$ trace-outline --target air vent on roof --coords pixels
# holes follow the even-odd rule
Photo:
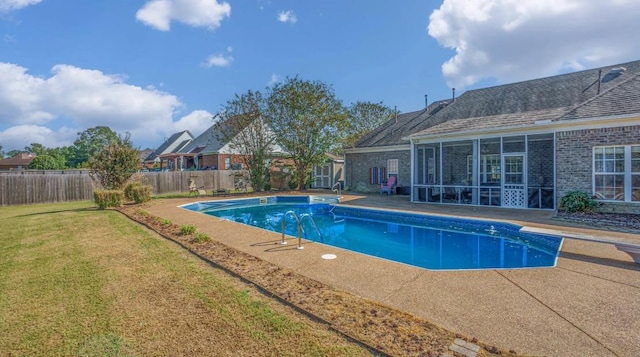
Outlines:
[[[610,69],[604,76],[600,82],[605,83],[613,80],[618,77],[624,72],[626,71],[626,67],[617,67]]]

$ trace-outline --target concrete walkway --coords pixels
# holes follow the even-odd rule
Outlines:
[[[281,235],[177,208],[181,204],[197,200],[155,200],[147,209],[151,214],[169,219],[176,224],[193,224],[213,238],[230,246],[327,284],[408,312],[450,330],[521,354],[545,356],[640,356],[640,265],[633,263],[632,258],[612,245],[565,238],[557,267],[536,269],[468,271],[431,271],[364,255],[316,243],[306,242],[304,250],[297,250],[292,242],[286,246],[277,245]],[[578,225],[551,220],[553,212],[543,211],[410,203],[407,196],[352,196],[343,197],[344,204],[506,221],[526,226],[560,230],[640,245],[640,235],[597,230]],[[337,260],[324,260],[320,256],[327,253],[337,254]]]

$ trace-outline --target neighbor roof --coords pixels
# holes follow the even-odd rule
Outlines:
[[[163,154],[166,154],[170,152],[175,152],[185,146],[188,141],[193,140],[193,135],[187,130],[175,133],[170,137],[160,146],[145,159],[145,161],[153,161],[157,157]],[[177,141],[181,139],[186,133],[189,139],[185,140],[184,139],[177,145],[175,145]],[[172,150],[168,150],[171,146],[175,146]]]

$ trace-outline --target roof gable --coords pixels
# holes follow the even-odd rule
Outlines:
[[[153,161],[157,157],[161,155],[170,153],[175,152],[184,146],[185,141],[193,140],[193,135],[187,130],[175,133],[170,137],[167,140],[145,159],[145,161]]]

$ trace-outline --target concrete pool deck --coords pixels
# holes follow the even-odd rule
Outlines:
[[[189,202],[209,200],[210,196],[190,199],[157,200],[149,203],[145,210],[156,216],[169,219],[175,224],[193,224],[217,241],[326,284],[413,314],[449,330],[506,349],[512,349],[520,354],[546,356],[640,356],[640,265],[634,263],[630,256],[616,249],[614,245],[565,238],[556,268],[468,271],[431,271],[343,250],[329,246],[304,241],[304,250],[296,250],[296,241],[290,238],[287,246],[278,245],[281,235],[182,209],[176,206]],[[514,222],[523,226],[557,230],[628,243],[640,244],[640,235],[593,229],[573,223],[552,220],[553,212],[544,211],[446,205],[412,204],[407,196],[344,195],[342,204]],[[325,260],[320,257],[328,253],[335,254],[337,259]]]

